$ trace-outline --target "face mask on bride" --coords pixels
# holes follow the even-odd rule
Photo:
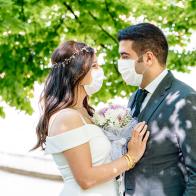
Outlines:
[[[120,73],[121,74],[124,81],[129,85],[136,86],[140,86],[142,82],[143,76],[143,75],[146,71],[148,68],[144,70],[145,71],[141,74],[138,74],[135,69],[135,67],[137,60],[129,59],[119,59],[118,62],[118,69]],[[138,60],[140,58],[139,56]]]
[[[84,88],[86,92],[89,96],[97,92],[101,89],[103,83],[104,77],[105,79],[104,73],[102,68],[97,68],[99,69],[93,69],[91,72],[92,78],[92,82],[90,84],[86,85],[84,85]]]

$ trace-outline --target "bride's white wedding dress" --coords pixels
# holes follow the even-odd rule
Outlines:
[[[82,116],[81,117],[82,121],[84,122],[84,126],[74,129],[68,131],[59,135],[53,136],[48,136],[46,139],[46,147],[45,151],[47,154],[51,154],[63,178],[64,182],[64,187],[60,195],[61,196],[118,196],[117,187],[117,183],[115,179],[102,184],[98,185],[86,190],[82,189],[75,180],[69,165],[63,153],[63,151],[73,148],[84,143],[89,142],[91,151],[92,161],[93,166],[100,165],[106,163],[111,162],[111,154],[110,156],[111,148],[111,144],[110,142],[103,132],[101,128],[95,125],[86,123]]]

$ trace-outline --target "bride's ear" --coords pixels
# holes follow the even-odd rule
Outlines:
[[[85,85],[89,85],[92,81],[92,76],[91,71],[93,70],[90,69],[83,79],[80,81],[80,85],[84,86]]]

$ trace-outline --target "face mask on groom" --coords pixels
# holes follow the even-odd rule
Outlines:
[[[142,82],[143,76],[143,75],[146,71],[148,68],[144,70],[145,71],[141,74],[138,74],[135,69],[135,67],[137,60],[129,59],[119,59],[118,62],[118,69],[120,73],[121,74],[124,81],[129,85],[136,86],[140,86]],[[140,58],[139,56],[138,60]]]

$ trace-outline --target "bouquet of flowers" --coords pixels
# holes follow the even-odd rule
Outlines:
[[[111,154],[112,160],[114,160],[120,158],[124,154],[127,152],[127,144],[130,139],[131,135],[131,131],[132,131],[134,126],[137,124],[137,120],[133,118],[132,117],[130,113],[130,109],[120,105],[109,105],[109,106],[102,109],[98,111],[96,111],[93,117],[93,120],[96,125],[102,128],[105,134],[108,138],[110,141],[112,145],[112,150]],[[119,194],[123,196],[124,188],[124,174],[122,174],[119,179],[118,177],[119,187]]]

